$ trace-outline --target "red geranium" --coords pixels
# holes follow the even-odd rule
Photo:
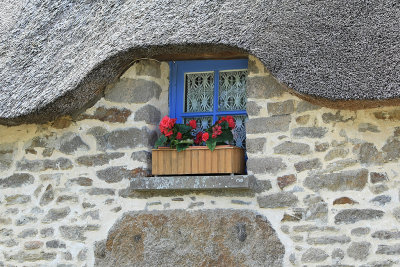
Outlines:
[[[202,142],[202,138],[203,132],[199,132],[199,134],[198,132],[195,138],[194,143],[198,145]]]
[[[179,132],[178,131],[176,138],[177,140],[181,140],[182,138],[182,134]]]
[[[189,126],[193,127],[192,128],[192,129],[196,129],[197,128],[197,124],[196,120],[190,120],[189,122]]]
[[[209,134],[206,132],[202,134],[202,139],[205,143],[209,138]]]
[[[226,116],[226,120],[228,123],[229,128],[233,129],[236,126],[234,118],[231,116]]]
[[[222,130],[220,125],[215,125],[212,129],[213,133],[212,134],[212,138],[216,138],[218,136],[222,134]]]

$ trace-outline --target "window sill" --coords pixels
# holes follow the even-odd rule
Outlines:
[[[162,190],[201,190],[234,189],[249,190],[253,189],[256,182],[254,175],[230,175],[220,176],[214,175],[216,176],[166,176],[131,178],[130,189],[137,191]]]

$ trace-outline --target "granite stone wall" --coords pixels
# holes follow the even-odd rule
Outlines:
[[[151,170],[151,148],[157,137],[157,124],[162,117],[168,114],[168,99],[169,69],[167,63],[153,60],[138,60],[120,77],[119,81],[108,86],[102,98],[90,108],[73,118],[67,116],[43,125],[29,124],[12,127],[0,126],[0,266],[124,266],[142,266],[165,263],[163,256],[175,255],[173,264],[191,264],[205,258],[204,265],[228,265],[311,266],[395,266],[399,264],[400,246],[400,186],[398,181],[400,150],[400,108],[394,107],[352,111],[330,109],[313,105],[290,94],[270,74],[256,58],[250,56],[248,84],[247,163],[248,172],[257,179],[253,190],[159,191],[135,191],[130,182],[130,178],[150,176]],[[184,262],[177,255],[184,255]]]

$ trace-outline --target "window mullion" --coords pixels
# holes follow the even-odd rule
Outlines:
[[[218,106],[219,86],[219,73],[218,69],[214,69],[214,90],[213,113],[213,124],[216,122],[217,118]]]

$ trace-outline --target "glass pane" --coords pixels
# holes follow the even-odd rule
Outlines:
[[[195,136],[199,131],[203,131],[207,129],[208,127],[212,125],[212,117],[193,117],[191,118],[185,118],[184,121],[185,124],[189,123],[189,121],[195,119],[197,123],[197,128],[191,132]]]
[[[245,148],[246,134],[245,123],[246,123],[248,119],[246,115],[235,115],[233,116],[236,122],[236,125],[234,129],[233,130],[233,136],[234,140],[233,145],[234,145],[241,148]],[[221,118],[220,116],[219,119]]]
[[[218,109],[221,111],[242,110],[246,110],[246,85],[247,69],[242,71],[221,71],[219,74],[219,90]]]
[[[185,74],[185,108],[185,112],[206,112],[213,111],[214,77],[214,72],[204,72],[202,73],[191,73]]]

